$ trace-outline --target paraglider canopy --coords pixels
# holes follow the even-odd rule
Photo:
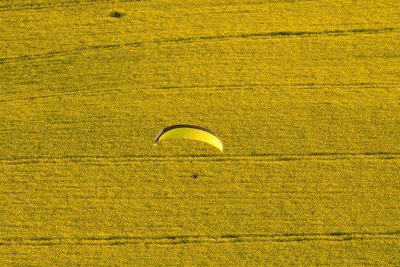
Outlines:
[[[223,151],[223,145],[221,139],[213,132],[205,128],[199,126],[184,124],[179,124],[177,125],[173,125],[165,128],[160,131],[156,137],[154,141],[154,145],[156,145],[158,141],[173,139],[183,139],[196,140],[204,142],[209,144],[215,147],[221,151]]]

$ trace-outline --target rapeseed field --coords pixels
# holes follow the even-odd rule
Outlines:
[[[101,0],[80,1],[19,0],[0,2],[0,262],[2,266],[155,266],[173,265],[286,266],[290,265],[373,266],[400,265],[400,5],[398,1],[199,1],[141,0],[125,1]],[[202,126],[214,130],[224,143],[224,152],[201,142],[184,140],[162,141],[155,147],[152,142],[159,130],[170,125],[183,123]]]

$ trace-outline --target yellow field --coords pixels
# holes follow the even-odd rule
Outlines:
[[[187,0],[121,1],[93,0],[83,1],[17,0],[0,2],[0,262],[2,266],[17,265],[39,266],[210,265],[232,266],[255,265],[348,265],[400,265],[400,1],[203,1]],[[160,129],[178,123],[201,125],[215,131],[224,141],[225,149],[223,153],[208,145],[194,141],[163,141],[155,148],[152,141]],[[110,17],[111,12],[120,12],[121,18]],[[190,178],[195,173],[201,174],[200,180]]]

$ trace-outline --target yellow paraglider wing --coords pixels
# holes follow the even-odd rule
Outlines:
[[[214,133],[207,129],[202,127],[191,125],[172,125],[160,131],[160,132],[155,139],[154,144],[155,144],[159,141],[163,140],[176,139],[183,139],[196,140],[204,142],[209,144],[217,148],[221,151],[223,150],[223,145],[220,139]]]

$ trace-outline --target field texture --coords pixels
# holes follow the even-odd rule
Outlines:
[[[150,0],[146,1],[68,0],[61,1],[39,0],[2,1],[0,7],[0,266],[19,265],[37,266],[206,265],[305,265],[374,265],[400,265],[400,1],[384,1],[272,1]],[[214,130],[226,144],[224,152],[197,141],[164,141],[154,148],[153,139],[160,129],[176,123],[196,124]],[[202,175],[198,180],[190,177],[195,173]]]

